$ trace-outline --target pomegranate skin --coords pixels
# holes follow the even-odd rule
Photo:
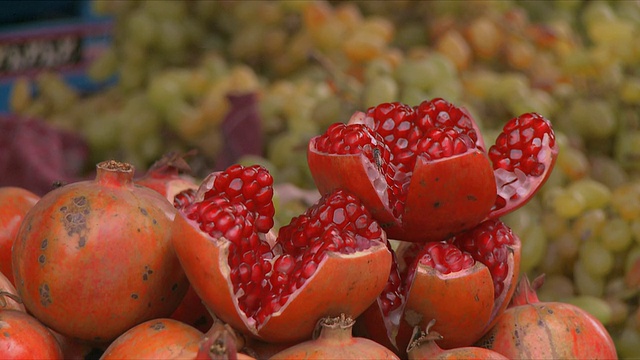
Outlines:
[[[198,330],[188,325],[173,319],[162,318],[149,320],[135,326],[124,333],[111,343],[102,356],[100,360],[134,358],[164,359],[189,358],[195,358],[198,351],[198,346],[204,334]]]
[[[590,314],[573,305],[559,302],[539,302],[511,307],[502,314],[492,329],[479,341],[478,345],[497,352],[511,359],[566,359],[571,358],[588,359],[617,359],[615,347],[612,339],[602,324]]]
[[[17,290],[29,312],[50,328],[68,337],[96,344],[103,344],[111,341],[135,325],[150,319],[169,316],[179,304],[188,288],[188,282],[172,247],[170,226],[177,210],[163,196],[153,190],[133,184],[133,169],[131,165],[108,160],[97,165],[96,179],[69,184],[48,193],[26,214],[13,247],[13,266]]]
[[[0,359],[64,359],[62,351],[53,334],[42,324],[36,319],[30,315],[22,311],[16,310],[2,310],[0,313],[0,333],[2,337],[2,341],[0,341]]]
[[[7,278],[11,283],[15,285],[13,274],[11,257],[13,244],[21,223],[28,210],[36,204],[40,197],[36,195],[28,190],[18,187],[5,186],[7,187],[0,187],[0,270]]]

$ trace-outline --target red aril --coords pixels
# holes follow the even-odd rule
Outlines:
[[[595,317],[578,307],[567,303],[557,302],[540,302],[534,290],[526,277],[522,277],[518,285],[517,291],[513,298],[513,303],[497,320],[494,326],[482,339],[478,341],[478,345],[497,352],[511,359],[540,359],[547,358],[566,359],[570,358],[617,359],[616,349],[612,339],[604,326]],[[543,283],[540,278],[533,282],[539,286]]]
[[[397,268],[391,272],[387,286],[378,299],[359,320],[364,325],[358,329],[371,338],[393,349],[402,356],[416,325],[423,329],[432,319],[437,321],[432,328],[444,337],[436,341],[438,345],[446,349],[471,345],[487,332],[497,317],[507,306],[515,288],[515,280],[519,274],[520,252],[520,241],[505,224],[497,220],[486,220],[476,227],[441,242],[417,243],[401,243],[396,252]]]
[[[30,191],[19,187],[8,187],[0,187],[0,271],[8,278],[11,283],[15,285],[13,274],[11,256],[12,251],[11,249],[23,218],[29,209],[41,198]]]
[[[98,344],[108,343],[133,326],[149,319],[169,316],[176,308],[187,290],[188,282],[172,247],[170,227],[177,211],[161,194],[142,186],[134,186],[134,166],[116,161],[105,161],[97,165],[96,179],[69,184],[49,192],[29,210],[22,223],[13,248],[13,268],[18,292],[28,311],[49,327],[66,336]]]
[[[438,241],[473,227],[488,217],[496,218],[522,205],[537,191],[549,174],[557,154],[557,146],[549,121],[536,114],[525,114],[508,122],[496,143],[487,154],[475,121],[467,112],[438,97],[414,107],[399,103],[385,103],[354,114],[347,124],[337,123],[329,127],[325,134],[313,138],[308,145],[308,164],[317,187],[322,194],[340,188],[349,190],[359,197],[384,228],[391,239],[415,242]]]
[[[371,304],[383,288],[390,269],[391,257],[386,247],[386,235],[357,198],[344,191],[336,191],[325,196],[303,214],[293,219],[290,224],[281,228],[275,243],[266,240],[273,224],[273,180],[266,169],[258,165],[247,167],[235,165],[222,172],[213,173],[203,182],[193,203],[185,208],[175,219],[173,228],[175,249],[193,288],[210,310],[226,323],[246,334],[270,342],[291,342],[304,340],[310,337],[316,323],[320,317],[342,313],[356,317]]]

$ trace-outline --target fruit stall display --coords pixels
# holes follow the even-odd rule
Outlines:
[[[369,357],[374,358],[640,358],[640,41],[640,1],[517,1],[176,1],[92,0],[93,10],[113,18],[112,45],[88,66],[88,77],[107,86],[85,93],[53,71],[19,77],[11,86],[8,115],[0,117],[0,324],[27,329],[29,336],[6,331],[15,343],[29,344],[38,358],[225,358]],[[20,357],[26,353],[11,353],[0,345],[0,355]]]

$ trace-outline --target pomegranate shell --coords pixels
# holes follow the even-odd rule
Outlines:
[[[16,310],[0,310],[0,333],[2,337],[2,341],[0,341],[0,359],[63,359],[63,353],[55,337],[45,326],[32,316],[22,311]]]
[[[397,219],[390,208],[385,180],[373,163],[362,154],[352,155],[325,154],[315,150],[315,139],[311,139],[308,148],[308,164],[318,190],[322,193],[328,193],[339,188],[346,188],[359,198],[385,230],[389,238],[413,242],[438,241],[478,224],[487,216],[496,199],[496,191],[495,180],[491,164],[486,154],[477,149],[459,155],[430,161],[419,155],[409,184],[404,211]]]
[[[268,342],[293,342],[306,340],[311,337],[317,321],[323,317],[343,313],[356,317],[368,307],[380,293],[385,285],[391,264],[391,255],[384,244],[372,245],[370,249],[347,255],[330,253],[319,263],[316,271],[301,288],[290,296],[289,300],[279,311],[275,312],[260,325],[256,325],[255,320],[246,317],[239,307],[230,278],[230,269],[228,264],[229,242],[225,238],[213,239],[199,229],[197,224],[180,213],[174,219],[173,233],[176,252],[191,284],[206,306],[222,320],[241,332]]]

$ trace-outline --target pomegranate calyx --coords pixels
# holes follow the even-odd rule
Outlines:
[[[545,277],[545,273],[538,276],[531,282],[526,274],[523,274],[520,279],[515,290],[509,305],[509,307],[513,307],[523,305],[527,305],[534,304],[540,302],[536,292],[543,284]]]
[[[406,349],[406,352],[409,353],[419,347],[424,343],[431,342],[444,339],[442,338],[444,337],[437,332],[430,329],[435,325],[436,321],[435,319],[432,319],[426,326],[425,330],[421,330],[420,326],[415,326],[412,334],[411,339]]]
[[[6,307],[8,303],[6,299],[4,298],[6,297],[14,301],[19,304],[23,303],[21,298],[17,295],[16,295],[4,290],[0,290],[0,308],[2,308]]]

